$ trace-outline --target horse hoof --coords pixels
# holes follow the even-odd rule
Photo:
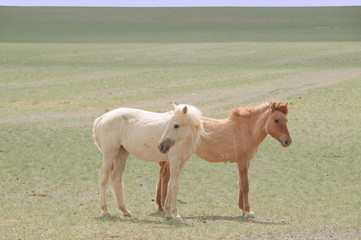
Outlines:
[[[255,218],[255,216],[254,212],[248,212],[250,213],[246,213],[245,216],[247,218]]]
[[[102,217],[111,217],[111,214],[108,212],[103,212],[102,215]]]
[[[170,214],[166,213],[165,217],[167,221],[168,220],[172,220],[173,218],[174,217]]]
[[[178,223],[182,222],[182,220],[181,216],[177,215],[179,216],[173,218],[173,220],[176,222],[180,222]]]
[[[125,213],[122,215],[125,217],[132,217],[132,214],[129,212]]]

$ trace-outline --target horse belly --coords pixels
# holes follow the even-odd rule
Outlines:
[[[137,158],[147,161],[154,162],[167,161],[167,155],[160,152],[158,148],[158,143],[161,136],[160,134],[150,133],[153,131],[128,130],[122,137],[122,145],[129,153]]]
[[[124,144],[123,146],[130,154],[139,159],[140,159],[151,162],[155,162],[166,161],[167,159],[167,155],[162,153],[158,150],[157,146],[151,146],[146,144],[140,143],[136,144]]]
[[[211,155],[204,158],[201,158],[209,162],[219,162],[228,163],[232,163],[236,161],[234,157],[233,158],[229,155],[226,153],[218,153]]]
[[[207,146],[197,147],[195,154],[199,157],[206,161],[211,162],[222,162],[226,163],[230,162],[231,163],[236,161],[235,155],[233,150],[227,149],[221,149],[215,146],[209,147]]]

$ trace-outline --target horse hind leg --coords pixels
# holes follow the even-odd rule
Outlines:
[[[104,216],[110,215],[110,213],[108,210],[106,203],[106,188],[111,170],[112,169],[114,160],[116,156],[116,152],[112,151],[103,151],[103,161],[102,166],[99,173],[99,178],[100,198],[100,208],[102,211]]]
[[[115,159],[112,171],[110,178],[111,182],[111,186],[116,199],[119,210],[123,213],[123,216],[130,217],[132,216],[130,212],[127,209],[124,202],[124,193],[122,183],[123,174],[126,166],[126,162],[129,155],[129,153],[122,147],[120,147],[119,151]]]

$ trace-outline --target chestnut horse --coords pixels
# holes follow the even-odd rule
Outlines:
[[[237,163],[238,167],[239,181],[239,198],[238,205],[245,216],[252,218],[254,214],[250,209],[248,198],[249,187],[248,178],[248,170],[251,160],[255,155],[260,145],[265,138],[269,134],[278,141],[285,147],[289,146],[292,142],[291,138],[286,125],[287,121],[286,117],[289,113],[287,103],[273,101],[268,104],[261,105],[254,107],[242,107],[233,109],[229,118],[220,120],[204,117],[202,117],[204,130],[208,135],[203,137],[196,147],[195,154],[206,161],[211,162],[226,162]],[[160,211],[163,210],[162,205],[167,194],[167,186],[169,179],[169,168],[168,163],[160,162],[159,178],[157,188],[156,202]]]
[[[110,215],[106,203],[106,186],[110,174],[110,180],[113,191],[116,198],[119,210],[126,216],[131,216],[124,203],[123,196],[122,179],[128,155],[131,154],[140,159],[147,161],[167,161],[170,165],[170,182],[167,197],[164,204],[167,219],[181,220],[176,207],[178,190],[178,179],[181,171],[186,161],[190,159],[197,143],[203,133],[203,128],[201,118],[201,112],[193,106],[179,105],[177,106],[173,105],[173,111],[162,113],[156,113],[144,111],[136,109],[122,108],[116,109],[105,114],[95,120],[93,130],[93,134],[95,143],[103,154],[103,162],[99,175],[100,197],[100,207],[104,215]]]

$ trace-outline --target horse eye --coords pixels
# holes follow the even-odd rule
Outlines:
[[[179,128],[181,126],[179,124],[175,124],[174,127],[175,128]]]
[[[278,120],[274,120],[275,124],[276,123],[280,122]]]

